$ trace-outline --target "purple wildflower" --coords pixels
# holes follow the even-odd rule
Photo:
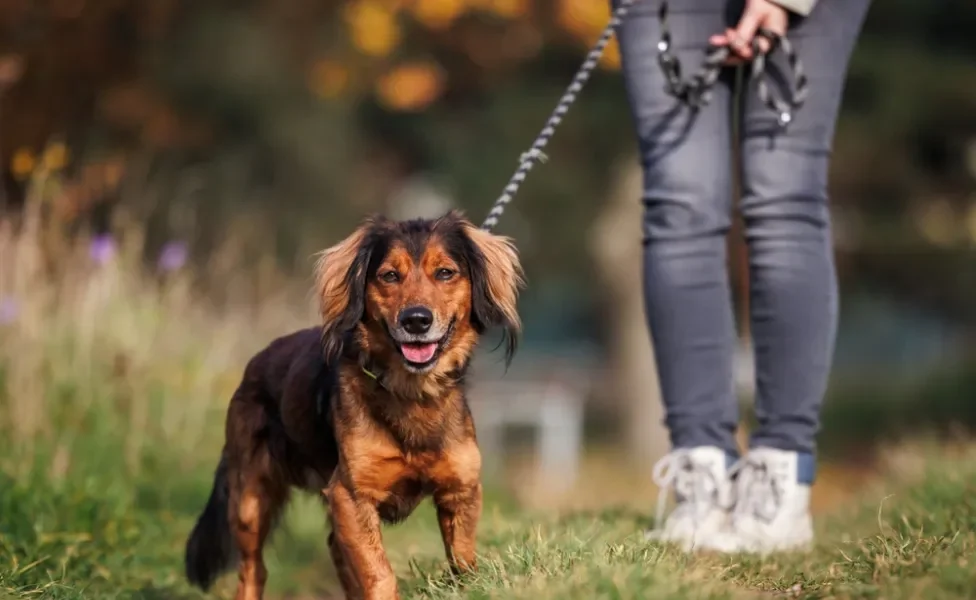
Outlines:
[[[96,264],[101,265],[105,264],[111,260],[115,254],[115,243],[110,234],[99,234],[92,239],[89,248],[89,253],[90,257]]]
[[[189,253],[187,243],[177,240],[168,242],[164,245],[160,253],[157,266],[160,271],[165,272],[172,272],[181,269],[187,261]]]
[[[5,296],[0,301],[0,325],[4,325],[9,324],[15,321],[19,313],[19,304],[15,298],[10,296]]]

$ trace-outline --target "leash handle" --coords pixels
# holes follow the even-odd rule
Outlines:
[[[791,123],[796,112],[805,101],[808,94],[808,81],[798,55],[787,37],[765,29],[759,29],[752,42],[752,48],[755,57],[751,64],[751,78],[756,84],[758,97],[777,117],[777,121],[782,128]],[[709,45],[700,71],[687,80],[682,80],[680,60],[671,52],[672,42],[668,19],[669,3],[665,0],[661,2],[658,14],[661,30],[661,38],[658,44],[658,60],[666,79],[665,90],[695,110],[709,103],[712,97],[711,88],[716,82],[724,62],[731,55],[728,48]],[[792,72],[789,101],[772,93],[766,81],[766,70],[767,56],[780,48],[786,56],[788,67]],[[768,51],[762,52],[761,39],[767,40],[770,44]]]
[[[550,139],[597,66],[607,46],[623,19],[637,0],[620,0],[601,36],[586,58],[528,151],[522,154],[519,159],[519,166],[492,207],[488,215],[481,226],[482,230],[491,231],[497,224],[498,220],[519,189],[536,162],[545,162],[547,158],[544,151]]]
[[[758,96],[768,109],[776,114],[778,123],[782,127],[786,127],[792,122],[794,114],[804,104],[809,92],[809,81],[806,75],[801,62],[793,46],[786,36],[778,34],[767,29],[759,29],[752,43],[755,58],[752,63],[751,79],[756,82]],[[765,79],[765,70],[767,57],[778,49],[786,56],[788,66],[792,73],[792,81],[790,87],[790,97],[789,101],[772,93]],[[770,45],[768,52],[761,52],[761,39],[766,39]]]
[[[717,80],[724,62],[730,56],[730,51],[727,47],[710,45],[706,48],[706,55],[701,69],[687,80],[682,79],[680,59],[672,53],[672,42],[670,28],[668,23],[669,5],[666,0],[660,3],[658,14],[661,31],[661,38],[657,45],[658,55],[658,63],[665,77],[665,90],[695,110],[709,103],[712,97],[711,89]]]

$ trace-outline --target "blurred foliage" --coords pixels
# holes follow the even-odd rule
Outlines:
[[[7,0],[0,3],[0,139],[7,208],[21,204],[38,163],[62,173],[63,189],[52,201],[52,211],[107,230],[117,209],[146,224],[147,247],[158,247],[174,236],[190,241],[198,258],[213,252],[229,226],[244,227],[302,274],[307,273],[310,253],[335,240],[366,212],[387,209],[387,198],[407,179],[418,172],[446,185],[453,200],[477,220],[484,214],[609,17],[603,0],[109,0]],[[842,275],[854,284],[885,289],[957,320],[972,321],[976,278],[968,268],[976,241],[976,47],[971,42],[976,5],[958,0],[930,3],[889,0],[874,3],[852,65],[835,155],[832,181]],[[535,171],[500,227],[517,237],[535,290],[547,288],[585,308],[594,302],[587,246],[581,242],[601,207],[614,161],[635,149],[614,46],[552,143],[550,164]]]

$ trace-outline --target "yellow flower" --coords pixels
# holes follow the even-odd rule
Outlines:
[[[342,65],[330,60],[322,59],[313,64],[308,77],[308,86],[317,96],[328,99],[337,97],[346,89],[349,79],[348,70]]]
[[[399,43],[401,36],[400,29],[393,12],[381,3],[374,0],[358,0],[347,6],[345,17],[353,43],[361,52],[370,56],[381,57],[389,55]]]
[[[31,151],[26,148],[21,148],[14,152],[11,162],[11,171],[15,178],[20,181],[26,180],[35,169],[36,161],[35,157]]]
[[[428,63],[413,63],[398,67],[377,80],[376,89],[377,95],[382,103],[393,110],[404,111],[418,111],[424,109],[440,95],[444,87],[444,82],[442,73],[436,66]]]
[[[417,20],[429,28],[434,29],[443,29],[449,27],[465,10],[464,0],[416,0],[412,7],[412,13]]]
[[[64,168],[68,161],[68,150],[64,143],[57,142],[51,144],[46,148],[42,158],[42,162],[45,169],[49,171],[58,171]]]

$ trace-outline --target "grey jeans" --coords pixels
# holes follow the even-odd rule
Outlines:
[[[643,264],[646,315],[653,339],[668,426],[673,447],[719,446],[735,457],[738,414],[733,382],[733,358],[736,336],[727,266],[726,234],[730,228],[733,168],[741,169],[741,208],[749,257],[751,329],[756,365],[758,425],[749,444],[800,452],[801,478],[812,482],[815,438],[833,352],[838,312],[838,297],[827,196],[828,161],[848,62],[870,0],[821,0],[807,18],[793,18],[789,34],[810,79],[810,95],[786,131],[778,130],[775,116],[758,98],[753,85],[743,87],[738,138],[733,140],[734,72],[727,68],[716,85],[711,103],[696,113],[666,94],[655,48],[661,36],[657,14],[660,0],[638,0],[623,24],[620,36],[624,79],[637,134],[644,175]],[[736,24],[743,8],[741,0],[671,0],[669,19],[674,48],[686,75],[699,69],[708,37]],[[733,161],[734,144],[739,148],[738,164]]]

